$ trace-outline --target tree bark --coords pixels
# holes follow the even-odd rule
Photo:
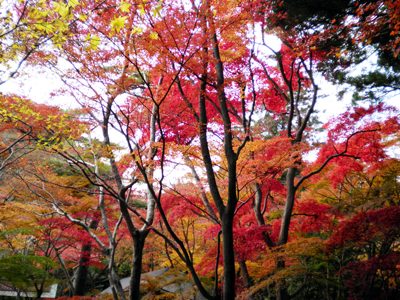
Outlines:
[[[276,300],[289,300],[289,296],[285,285],[285,280],[283,279],[281,280],[279,280],[276,284]],[[276,264],[276,268],[278,271],[285,268],[285,261],[278,261]]]
[[[138,230],[136,235],[133,238],[133,245],[132,266],[131,270],[130,289],[129,300],[140,300],[140,288],[141,274],[142,266],[143,250],[146,238],[150,230],[144,229],[146,230]]]
[[[287,192],[286,201],[283,213],[283,217],[281,223],[281,227],[278,241],[277,246],[280,246],[286,244],[288,240],[289,227],[292,215],[295,197],[296,189],[294,185],[294,181],[296,172],[296,168],[290,167],[287,173],[286,184],[286,190]]]
[[[109,281],[113,296],[115,300],[121,299],[122,300],[126,300],[126,298],[120,282],[120,278],[119,277],[115,271],[115,268],[109,266]]]
[[[256,183],[252,185],[252,187],[255,194],[254,199],[253,209],[258,225],[265,226],[265,220],[264,222],[263,212],[261,208],[262,199],[263,197],[262,192],[258,183]],[[262,236],[264,241],[269,248],[271,248],[275,246],[275,244],[272,240],[268,232],[262,232]]]
[[[252,284],[251,281],[247,268],[245,260],[239,259],[238,262],[240,268],[240,272],[244,285],[244,286],[246,289],[250,287],[251,287]]]
[[[235,299],[235,259],[233,243],[234,243],[233,234],[233,217],[224,215],[222,219],[222,235],[223,239],[222,243],[223,247],[224,274],[223,295],[222,299],[225,300]]]
[[[74,284],[73,288],[74,288],[73,294],[79,296],[84,296],[86,293],[86,286],[88,274],[88,269],[87,264],[90,260],[92,248],[92,244],[89,240],[88,244],[86,244],[82,245],[81,250],[81,257],[78,264],[78,267],[75,273]],[[90,229],[96,229],[98,225],[98,221],[92,220],[89,226]]]

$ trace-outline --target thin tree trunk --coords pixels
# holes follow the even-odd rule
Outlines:
[[[285,285],[285,280],[283,279],[281,280],[279,280],[276,284],[276,300],[289,300],[289,296]],[[283,261],[278,261],[276,264],[276,268],[278,271],[285,268],[285,262]]]
[[[78,267],[75,274],[74,283],[74,295],[80,296],[84,296],[86,292],[86,286],[88,275],[88,268],[87,264],[90,260],[92,249],[92,244],[89,240],[88,244],[82,245],[81,252],[81,257],[78,264]],[[98,221],[94,220],[92,220],[89,226],[90,229],[96,229],[98,225]]]
[[[253,190],[255,194],[254,197],[254,203],[253,208],[254,212],[258,225],[265,226],[265,223],[261,206],[263,196],[260,187],[261,186],[257,183],[256,183],[252,185]],[[263,239],[267,246],[271,248],[275,246],[275,244],[268,233],[263,231],[262,234]]]
[[[290,223],[294,204],[296,190],[294,185],[294,181],[296,169],[292,167],[288,171],[286,181],[286,186],[287,194],[286,201],[283,213],[283,217],[281,223],[281,228],[277,246],[281,246],[286,244],[288,240],[289,228]],[[277,286],[276,299],[279,300],[288,300],[289,298],[286,287],[285,280],[283,279],[277,282]],[[278,261],[276,264],[277,271],[285,268],[285,261]]]
[[[109,266],[109,281],[113,296],[115,300],[121,299],[122,300],[126,300],[126,298],[122,287],[120,281],[119,277],[115,271],[115,268]]]
[[[286,244],[288,240],[289,227],[292,215],[293,208],[294,204],[296,190],[294,184],[295,174],[297,169],[292,167],[287,171],[286,186],[287,194],[286,201],[283,213],[279,238],[277,246],[279,246]]]
[[[208,200],[205,190],[197,173],[189,157],[185,157],[185,160],[186,164],[190,169],[195,182],[199,189],[200,195],[200,196],[208,214],[209,214],[210,219],[209,220],[215,224],[218,224],[218,218],[211,206]]]
[[[251,287],[252,284],[251,281],[246,264],[245,260],[240,259],[239,261],[238,259],[239,269],[240,267],[240,272],[244,285],[244,286],[246,289],[250,287]]]

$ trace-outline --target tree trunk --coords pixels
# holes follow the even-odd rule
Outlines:
[[[84,296],[86,292],[86,287],[88,271],[87,264],[90,260],[92,246],[90,242],[89,244],[83,245],[82,244],[81,253],[81,257],[79,261],[77,270],[76,270],[74,278],[73,295],[76,296]]]
[[[285,280],[283,279],[281,280],[279,280],[276,284],[276,300],[289,300],[289,296],[285,285]],[[276,268],[278,271],[285,268],[285,262],[283,261],[278,261],[276,264]]]
[[[224,300],[230,300],[235,299],[235,266],[233,240],[233,228],[232,230],[233,224],[232,217],[225,214],[222,220],[223,253],[224,269],[223,299]]]
[[[294,181],[297,168],[290,167],[287,173],[286,184],[286,188],[287,192],[286,201],[283,213],[283,217],[282,219],[280,232],[278,241],[277,246],[280,246],[286,244],[288,240],[289,227],[292,215],[293,208],[294,204],[296,190],[294,185]]]
[[[281,246],[286,244],[288,240],[289,227],[292,215],[293,208],[294,204],[296,190],[294,184],[294,180],[296,172],[296,168],[291,167],[288,171],[286,181],[287,196],[282,219],[280,233],[278,241],[277,246]],[[285,280],[283,279],[277,282],[276,300],[288,300],[289,298],[285,284]],[[285,261],[278,261],[276,264],[276,268],[278,271],[285,268]]]
[[[258,183],[256,183],[252,185],[253,190],[255,194],[254,197],[253,209],[258,225],[265,226],[265,223],[263,215],[263,210],[265,210],[261,208],[262,200],[262,192]],[[267,232],[262,232],[262,236],[264,241],[270,249],[271,248],[275,246],[275,245],[270,236]]]
[[[86,292],[86,286],[88,274],[88,269],[87,264],[90,260],[92,248],[92,244],[89,240],[88,244],[82,245],[81,252],[81,257],[78,264],[78,268],[75,274],[73,291],[73,295],[82,296],[84,296]],[[92,220],[89,226],[90,229],[96,229],[98,225],[98,221]]]
[[[114,267],[109,268],[109,281],[113,295],[114,299],[115,300],[121,299],[122,300],[126,300],[126,298],[120,282],[120,279],[116,272]]]
[[[130,287],[129,300],[140,300],[140,288],[141,274],[142,266],[143,250],[146,238],[149,233],[148,228],[143,230],[138,230],[136,235],[133,239],[133,248],[132,263],[130,283]]]
[[[246,264],[245,260],[240,259],[239,261],[238,259],[239,269],[240,267],[240,272],[244,285],[244,286],[246,289],[252,286],[251,281]]]
[[[44,286],[44,282],[43,282],[39,284],[35,284],[36,293],[36,297],[35,300],[41,299],[41,295],[43,294]]]

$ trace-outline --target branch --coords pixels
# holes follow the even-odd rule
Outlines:
[[[377,129],[373,130],[369,130],[359,131],[352,134],[347,138],[345,146],[345,149],[341,152],[335,155],[333,155],[327,158],[320,168],[319,168],[315,171],[311,172],[308,174],[302,177],[299,181],[295,186],[295,192],[303,182],[307,179],[317,174],[322,171],[329,162],[333,159],[341,156],[346,157],[355,158],[353,159],[357,159],[361,158],[353,155],[346,154],[348,148],[348,144],[351,138],[358,134],[370,132],[375,132],[380,130],[381,129]]]
[[[217,240],[217,253],[216,257],[215,272],[215,277],[214,290],[214,294],[217,298],[218,294],[218,266],[220,254],[220,246],[222,230],[221,229],[218,233]]]

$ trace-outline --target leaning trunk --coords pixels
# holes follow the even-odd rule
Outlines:
[[[245,288],[247,289],[251,287],[251,281],[246,264],[245,260],[241,259],[239,261],[238,259],[239,269],[240,267],[240,272],[243,282]]]
[[[113,268],[109,268],[109,281],[114,299],[114,300],[118,300],[118,299],[122,300],[126,300],[123,289],[122,288],[119,277],[115,271],[116,270],[112,267]]]
[[[264,208],[261,208],[262,198],[262,192],[258,183],[256,183],[252,185],[252,187],[254,191],[254,198],[253,209],[257,222],[257,224],[261,226],[265,226],[265,222],[264,219],[263,214],[265,210],[266,203],[264,204]],[[262,231],[262,236],[264,241],[269,248],[271,248],[275,246],[275,245],[267,231]]]
[[[287,192],[286,201],[283,213],[279,238],[277,246],[281,246],[287,243],[288,239],[289,227],[292,215],[293,208],[294,204],[296,190],[294,184],[295,175],[297,169],[293,167],[290,167],[287,174],[286,184],[286,188]]]
[[[286,184],[287,194],[286,201],[281,224],[281,228],[278,242],[277,246],[281,246],[286,244],[288,240],[289,227],[292,215],[295,197],[296,189],[294,185],[294,181],[296,172],[296,168],[290,167],[287,174]],[[289,298],[286,287],[285,280],[283,279],[277,282],[276,300],[288,300]],[[285,261],[283,260],[276,263],[276,267],[277,271],[285,268]]]

